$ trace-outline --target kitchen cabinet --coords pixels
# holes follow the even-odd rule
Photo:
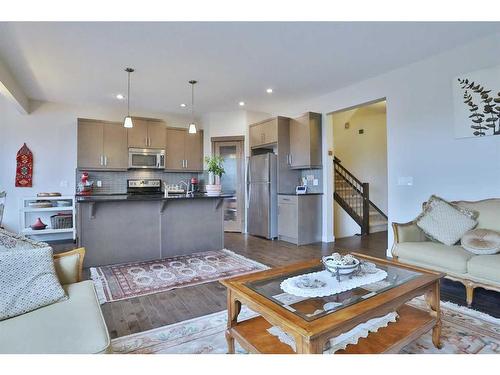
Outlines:
[[[203,170],[203,130],[198,130],[196,134],[190,134],[186,131],[185,140],[185,158],[186,162],[185,167],[188,170],[199,171]]]
[[[290,147],[289,164],[291,168],[298,169],[302,169],[321,168],[322,164],[322,151],[321,114],[309,112],[298,118],[290,120]]]
[[[166,170],[173,171],[203,171],[203,130],[198,130],[196,134],[189,134],[186,128],[167,128],[166,145]]]
[[[251,125],[249,129],[250,141],[250,147],[253,148],[260,147],[264,145],[269,145],[278,142],[278,118],[273,118]]]
[[[126,130],[121,123],[104,123],[103,128],[103,150],[105,169],[124,169],[128,168],[128,158],[127,135]]]
[[[277,119],[277,138],[278,136],[277,149],[278,163],[277,167],[278,181],[278,193],[288,194],[295,191],[296,186],[300,183],[300,171],[291,168],[289,163],[290,147],[290,118],[278,116]]]
[[[302,245],[321,241],[322,231],[322,195],[318,194],[308,194],[304,195],[278,195],[278,236],[280,240],[290,242],[298,245]]]
[[[140,118],[133,118],[133,127],[128,129],[127,128],[128,142],[128,147],[141,148],[158,148],[165,149],[166,145],[166,127],[164,122],[160,120]]]
[[[78,119],[78,127],[77,131],[78,135],[77,146],[77,165],[79,169],[98,170],[122,170],[127,169],[128,165],[127,140],[127,133],[125,128],[119,123],[95,120]]]

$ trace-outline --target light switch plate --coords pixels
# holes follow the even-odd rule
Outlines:
[[[413,186],[413,177],[411,176],[400,176],[402,177],[398,177],[398,179],[397,184],[400,186]]]
[[[101,180],[97,180],[96,184],[98,188],[102,187],[102,181]]]
[[[314,179],[314,175],[307,175],[307,180],[309,181],[313,181]]]

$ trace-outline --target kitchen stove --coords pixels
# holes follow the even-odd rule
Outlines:
[[[161,179],[128,179],[127,182],[127,193],[131,195],[162,195],[162,183]]]

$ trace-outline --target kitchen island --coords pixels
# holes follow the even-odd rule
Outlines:
[[[212,250],[224,249],[224,233],[223,200],[233,195],[208,196],[204,194],[175,195],[168,197],[161,195],[143,195],[116,194],[107,195],[77,196],[77,237],[78,245],[86,248],[86,254],[84,263],[86,267],[157,259]]]

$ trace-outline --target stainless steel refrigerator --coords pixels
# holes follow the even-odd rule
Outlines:
[[[248,196],[247,207],[248,216],[247,230],[249,234],[255,235],[271,239],[278,237],[277,226],[277,156],[272,153],[250,156],[247,169],[247,198]]]

